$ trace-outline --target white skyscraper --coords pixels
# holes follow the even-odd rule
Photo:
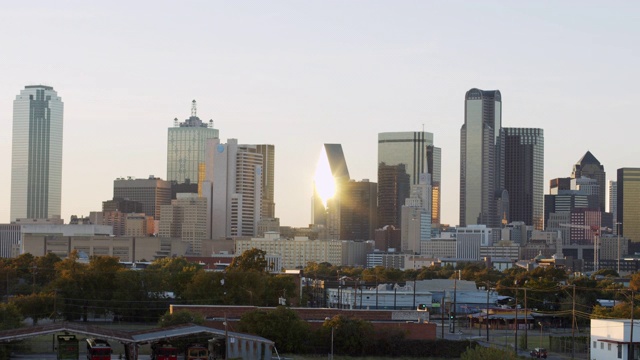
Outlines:
[[[61,185],[62,163],[63,119],[63,102],[51,86],[31,85],[22,90],[14,101],[12,152],[12,172],[10,222],[20,218],[37,218],[41,219],[61,216]]]
[[[207,143],[206,170],[202,194],[209,199],[210,219],[210,233],[212,238],[247,236],[255,236],[260,218],[262,202],[262,171],[263,157],[257,150],[255,145],[238,145],[237,139],[229,139],[227,144],[222,144],[219,139],[210,139]]]

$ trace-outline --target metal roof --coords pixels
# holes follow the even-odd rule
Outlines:
[[[119,330],[114,330],[92,325],[67,322],[57,323],[0,331],[0,342],[5,342],[23,339],[40,335],[61,332],[77,333],[94,337],[116,340],[125,343],[143,343],[166,339],[177,338],[190,335],[202,333],[207,333],[217,337],[225,338],[225,336],[236,338],[256,341],[273,345],[275,342],[259,336],[222,330],[208,327],[191,324],[187,324],[164,328],[160,328],[131,332]]]

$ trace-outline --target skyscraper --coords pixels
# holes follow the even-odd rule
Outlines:
[[[390,225],[399,229],[401,222],[401,209],[410,194],[410,177],[406,172],[404,163],[393,165],[387,165],[383,162],[378,164],[378,192],[377,196],[378,216],[378,229]]]
[[[612,215],[613,231],[617,236],[618,231],[617,226],[618,228],[618,224],[617,215],[617,181],[609,181],[609,211]]]
[[[542,129],[522,128],[504,128],[505,136],[505,187],[509,194],[510,221],[521,221],[537,230],[543,230],[544,222],[544,138]]]
[[[52,218],[61,216],[61,185],[62,163],[63,121],[63,102],[51,86],[31,85],[22,90],[14,101],[12,150],[12,172],[10,217],[12,222],[20,218]]]
[[[340,235],[340,199],[339,197],[341,186],[350,180],[348,168],[341,144],[324,144],[317,167],[314,182],[314,193],[312,201],[312,218],[313,224],[325,226],[328,239],[339,239]]]
[[[168,129],[167,164],[167,181],[180,184],[188,182],[192,184],[199,184],[204,177],[204,168],[206,149],[206,144],[208,139],[218,138],[220,132],[213,127],[213,119],[206,123],[202,122],[197,116],[196,100],[192,100],[191,116],[183,122],[180,123],[177,118],[174,121],[174,127]]]
[[[474,88],[467,92],[465,98],[465,122],[461,129],[460,186],[460,226],[482,224],[492,227],[499,227],[501,216],[499,202],[505,198],[503,169],[504,165],[504,151],[501,109],[501,93],[497,90],[486,91]]]
[[[599,209],[601,212],[605,212],[606,194],[606,175],[604,168],[591,152],[587,151],[583,157],[574,165],[571,177],[573,179],[578,179],[581,177],[585,177],[596,180],[599,187],[598,193]]]
[[[149,216],[153,216],[155,220],[161,220],[161,206],[171,204],[171,183],[155,177],[152,175],[147,179],[136,179],[132,177],[124,178],[119,178],[114,181],[114,198],[120,198],[142,203],[142,212]]]
[[[257,235],[257,227],[260,220],[262,195],[262,176],[263,156],[257,150],[255,145],[239,145],[237,139],[228,139],[227,144],[222,144],[219,139],[210,139],[207,146],[206,167],[206,172],[203,184],[203,196],[209,200],[207,207],[211,225],[207,232],[214,239],[226,237],[253,236]]]
[[[621,223],[619,227],[621,235],[635,243],[640,242],[640,168],[621,168],[617,170],[617,221]]]
[[[268,218],[275,218],[274,184],[275,154],[275,149],[274,145],[266,144],[256,145],[257,152],[262,155],[263,159],[262,170],[262,203],[261,218],[265,219]]]
[[[343,184],[340,190],[340,240],[373,240],[375,237],[377,210],[377,184],[366,180],[357,182],[353,180]]]
[[[387,132],[378,134],[378,155],[379,177],[381,166],[394,166],[403,164],[406,172],[409,176],[409,186],[420,184],[420,174],[428,174],[433,193],[431,197],[436,200],[432,202],[430,213],[437,215],[432,219],[434,224],[439,224],[440,218],[441,164],[441,149],[433,145],[433,133],[424,132]],[[394,188],[387,185],[383,187],[379,178],[378,196],[379,212],[389,214],[393,210],[385,207],[392,205],[387,200],[391,198],[391,194],[384,193]],[[379,222],[379,226],[392,225],[399,227],[401,223],[387,223],[388,219],[385,223]],[[404,199],[400,199],[398,211],[399,216],[400,208],[404,203]],[[378,221],[385,221],[384,217]]]

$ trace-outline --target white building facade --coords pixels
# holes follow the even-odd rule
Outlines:
[[[630,319],[591,319],[590,350],[590,359],[594,360],[629,359],[630,342],[634,343],[634,359],[637,359],[640,354],[640,321],[635,319],[632,330]],[[633,330],[633,338],[630,336]]]
[[[52,87],[41,85],[25,86],[14,101],[12,151],[10,222],[21,218],[42,219],[60,217],[61,213],[62,148],[63,136],[63,102]]]

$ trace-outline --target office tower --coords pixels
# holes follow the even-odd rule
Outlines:
[[[622,223],[619,225],[620,235],[634,242],[640,242],[640,168],[621,168],[617,170],[617,222]]]
[[[122,198],[114,198],[110,200],[103,201],[102,206],[102,212],[113,211],[118,211],[124,213],[139,213],[143,212],[142,207],[142,203]]]
[[[340,240],[373,240],[377,222],[377,184],[369,181],[365,179],[359,182],[352,180],[343,184],[340,190]]]
[[[312,201],[312,218],[313,224],[325,226],[326,239],[339,239],[340,235],[340,200],[339,196],[342,185],[350,180],[348,169],[342,148],[340,144],[324,144],[320,156],[314,179],[314,193]]]
[[[428,173],[430,182],[432,186],[432,198],[437,200],[432,203],[431,213],[436,215],[432,220],[434,225],[440,223],[441,160],[441,149],[433,145],[433,133],[423,132],[387,132],[378,134],[378,164],[379,168],[383,164],[387,166],[393,166],[403,164],[406,172],[409,176],[409,185],[418,185],[420,174]],[[385,194],[384,192],[392,189],[388,187],[380,187],[380,179],[378,179],[379,187],[378,201],[380,206],[381,200],[388,199],[393,195]],[[379,226],[392,225],[399,227],[399,223],[395,224],[391,223],[379,223]],[[383,209],[382,213],[389,213],[391,209]],[[400,206],[404,203],[404,199],[401,199]],[[382,201],[383,206],[388,206]]]
[[[12,222],[20,218],[40,219],[61,217],[61,185],[62,163],[63,121],[63,102],[52,87],[40,85],[30,85],[21,90],[14,101],[13,114],[13,122],[10,219]]]
[[[155,220],[161,220],[161,205],[169,205],[171,202],[171,183],[155,177],[152,175],[147,179],[136,179],[132,177],[124,178],[119,178],[114,181],[114,198],[123,198],[142,203],[142,212],[149,216],[153,216]]]
[[[174,127],[168,129],[167,162],[167,181],[174,182],[180,184],[184,183],[199,184],[204,176],[205,148],[208,139],[218,138],[220,132],[213,127],[213,119],[207,123],[203,123],[197,115],[196,101],[192,100],[191,116],[183,122],[179,122],[177,118],[174,121]]]
[[[570,220],[570,224],[584,227],[585,228],[570,227],[570,244],[583,244],[594,245],[594,232],[589,228],[593,226],[600,229],[602,221],[602,213],[596,208],[592,209],[584,208],[579,208],[571,210]]]
[[[438,228],[441,221],[441,155],[441,149],[430,144],[427,148],[427,158],[428,172],[431,176],[431,184],[432,190],[431,201],[432,203],[431,216],[433,227]]]
[[[599,187],[598,197],[599,207],[598,207],[601,212],[605,212],[606,192],[606,174],[604,170],[604,166],[596,159],[590,151],[587,151],[583,157],[574,165],[571,177],[573,179],[577,179],[583,177],[585,177],[596,180]]]
[[[565,178],[559,178],[551,179],[550,182],[550,190],[549,194],[555,195],[559,193],[560,191],[565,190],[571,190],[571,178],[567,177]]]
[[[262,203],[261,218],[275,218],[274,176],[275,164],[275,149],[274,145],[264,144],[256,145],[255,144],[257,152],[263,156],[262,173]]]
[[[504,199],[508,197],[504,190],[504,178],[503,174],[504,158],[504,148],[501,121],[501,95],[498,90],[486,91],[473,88],[467,92],[465,98],[465,122],[461,129],[460,186],[460,226],[482,224],[492,227],[498,227],[508,204],[504,204]]]
[[[613,232],[617,235],[618,231],[617,208],[617,181],[609,181],[609,211],[612,215]]]
[[[210,139],[207,144],[206,171],[203,186],[203,196],[210,200],[208,206],[210,225],[208,232],[213,239],[229,237],[255,236],[260,219],[262,195],[262,170],[263,158],[254,145],[239,145],[237,139],[229,139],[227,144],[222,144],[219,139]]]
[[[542,129],[524,128],[504,128],[505,138],[505,187],[509,195],[509,213],[511,221],[521,221],[537,230],[543,230],[544,222],[544,138]]]
[[[202,241],[207,238],[207,208],[208,200],[193,193],[178,193],[176,199],[172,200],[170,205],[161,205],[163,215],[159,225],[159,237],[172,237],[179,238],[190,245],[186,253],[200,256],[202,248]]]
[[[431,197],[432,191],[428,175],[427,173],[423,173],[418,179],[419,183],[411,186],[410,197],[405,200],[405,204],[402,208],[401,237],[401,251],[414,254],[421,252],[421,242],[431,240],[431,226],[432,222],[431,215]]]
[[[406,173],[405,164],[387,165],[384,163],[379,163],[378,168],[378,191],[377,198],[378,214],[378,229],[389,225],[396,228],[400,228],[401,218],[401,210],[406,198],[408,198],[410,193],[410,176]]]

